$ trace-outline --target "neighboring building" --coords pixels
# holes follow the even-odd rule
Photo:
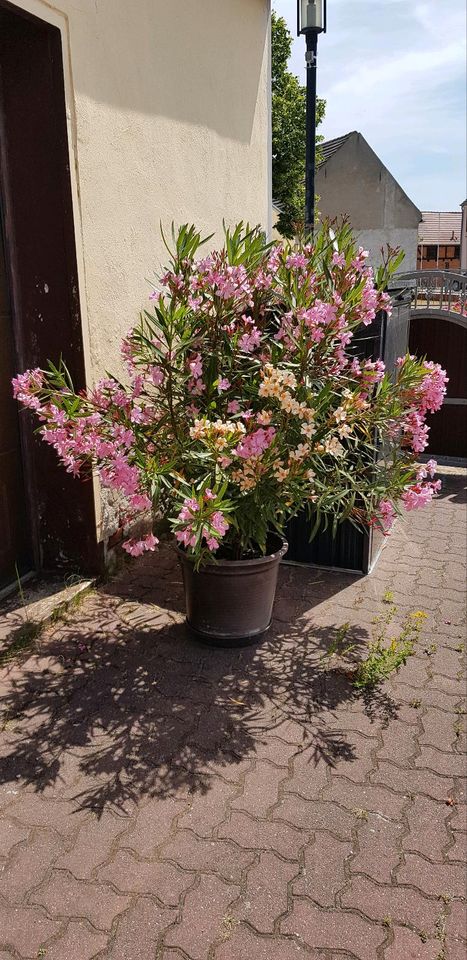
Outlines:
[[[461,215],[461,233],[460,244],[461,248],[460,253],[460,266],[461,272],[467,272],[467,198],[461,205],[462,214]]]
[[[419,226],[418,235],[417,266],[418,270],[438,269],[459,271],[461,267],[461,253],[462,211],[439,212],[435,211],[422,212],[422,220]]]
[[[35,437],[28,416],[20,416],[11,398],[10,377],[20,369],[45,365],[47,358],[65,357],[77,386],[88,384],[119,365],[119,344],[151,291],[147,278],[157,273],[167,257],[160,238],[159,224],[195,222],[203,232],[221,235],[223,219],[230,225],[242,219],[271,231],[270,0],[201,0],[179,4],[163,0],[0,0],[1,151],[0,170],[0,584],[13,578],[15,562],[21,573],[71,559],[92,570],[102,563],[113,520],[102,514],[100,493],[94,486],[73,481],[58,464],[54,452]]]
[[[336,139],[320,144],[319,148],[322,158],[316,174],[316,192],[319,196],[318,207],[321,217],[333,218],[347,216],[362,246],[369,251],[371,263],[378,265],[381,261],[381,249],[388,245],[402,248],[405,252],[403,270],[415,270],[418,235],[418,226],[422,215],[361,134],[355,131]]]

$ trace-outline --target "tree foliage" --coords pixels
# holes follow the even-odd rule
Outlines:
[[[292,237],[304,220],[305,194],[306,116],[306,88],[288,68],[292,44],[292,36],[284,19],[273,12],[272,17],[272,146],[273,168],[273,197],[280,204],[281,212],[276,228],[286,237]],[[323,119],[325,110],[325,100],[317,99],[317,124]]]

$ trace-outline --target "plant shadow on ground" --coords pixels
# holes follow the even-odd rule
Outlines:
[[[56,629],[41,645],[40,657],[27,661],[9,685],[2,702],[6,718],[0,762],[0,782],[32,786],[35,792],[73,801],[76,810],[93,810],[98,817],[107,808],[121,809],[143,797],[164,797],[208,791],[213,773],[228,775],[240,762],[263,755],[271,738],[291,739],[309,755],[311,777],[315,765],[351,762],[357,755],[352,740],[339,724],[338,708],[351,709],[358,701],[349,676],[325,667],[326,654],[342,633],[342,623],[319,626],[313,620],[313,607],[353,583],[354,577],[283,567],[280,578],[276,619],[265,643],[240,649],[211,649],[199,645],[190,638],[182,619],[183,593],[179,572],[169,550],[162,550],[158,558],[146,557],[131,566],[84,604],[75,620]],[[395,703],[381,690],[367,698],[366,713],[383,723],[398,713]],[[369,637],[364,629],[349,629],[345,640],[357,650],[365,647]]]
[[[454,475],[443,470],[443,465],[439,464],[435,479],[441,479],[442,483],[441,489],[438,495],[438,499],[449,499],[452,503],[464,505],[467,504],[467,489],[466,478],[467,474],[464,470],[462,475]]]

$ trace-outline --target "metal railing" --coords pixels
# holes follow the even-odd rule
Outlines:
[[[426,270],[395,274],[390,283],[390,290],[397,290],[398,295],[409,292],[411,297],[411,310],[421,310],[443,316],[449,315],[449,319],[458,321],[463,325],[467,324],[467,275],[444,270]]]

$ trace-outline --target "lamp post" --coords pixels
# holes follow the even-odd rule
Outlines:
[[[316,153],[316,86],[318,34],[326,31],[326,0],[297,0],[297,29],[298,35],[304,34],[306,39],[307,94],[306,107],[306,167],[305,174],[306,196],[305,219],[305,231],[308,236],[313,236],[315,217],[315,175]]]

